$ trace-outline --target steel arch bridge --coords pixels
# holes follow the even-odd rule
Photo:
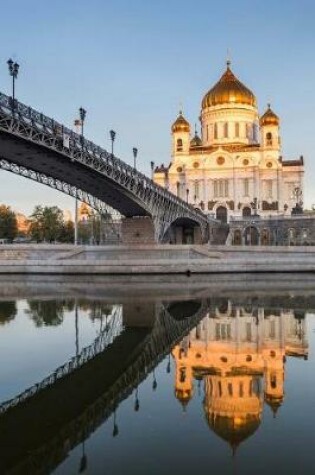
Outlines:
[[[112,208],[125,217],[146,216],[152,219],[156,242],[162,242],[167,232],[174,223],[184,223],[200,227],[203,242],[207,240],[208,228],[208,219],[204,214],[167,190],[159,186],[146,176],[105,150],[54,120],[19,102],[0,92],[0,168],[41,183],[84,201],[99,212]]]

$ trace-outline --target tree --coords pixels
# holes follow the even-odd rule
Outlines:
[[[0,239],[6,239],[11,242],[12,242],[15,237],[16,237],[18,229],[17,226],[17,220],[14,212],[8,206],[4,205],[0,205]]]
[[[74,223],[70,220],[64,223],[63,223],[60,234],[59,238],[60,242],[69,243],[73,243],[74,241]]]
[[[16,302],[14,301],[6,301],[0,303],[0,325],[4,325],[8,323],[14,319],[17,313]]]
[[[31,300],[28,303],[29,308],[26,313],[28,313],[34,322],[37,327],[48,326],[58,326],[63,322],[64,316],[65,305],[63,301],[51,300],[41,300],[37,301]]]
[[[30,232],[32,239],[38,242],[43,241],[53,242],[59,239],[62,233],[64,223],[62,210],[56,206],[50,207],[43,207],[39,205],[35,207],[35,209],[30,217],[31,223],[30,228]]]

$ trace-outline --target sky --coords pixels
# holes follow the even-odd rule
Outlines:
[[[81,105],[87,110],[85,129],[86,137],[110,150],[109,129],[116,130],[115,154],[128,163],[133,163],[132,148],[138,147],[138,169],[150,175],[150,161],[167,164],[170,159],[170,126],[175,119],[181,104],[187,119],[193,124],[198,121],[202,96],[210,89],[223,73],[229,48],[233,71],[240,80],[254,92],[257,98],[260,112],[264,112],[268,101],[281,120],[282,154],[285,159],[294,159],[303,154],[305,161],[305,206],[310,207],[315,201],[315,130],[315,52],[315,2],[311,0],[288,0],[284,2],[267,0],[229,0],[214,2],[210,0],[74,0],[47,2],[36,0],[15,0],[2,6],[0,37],[0,91],[11,95],[11,83],[6,62],[10,56],[21,65],[16,85],[17,99],[62,123],[71,127]],[[74,199],[49,188],[0,170],[0,202],[29,215],[36,204],[57,205],[64,209],[74,209]]]

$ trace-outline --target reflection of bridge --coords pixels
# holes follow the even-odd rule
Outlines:
[[[34,110],[18,102],[12,108],[12,98],[0,93],[0,168],[47,185],[69,195],[75,196],[100,211],[105,203],[127,217],[152,217],[155,241],[163,241],[172,225],[176,225],[200,228],[203,241],[207,239],[208,222],[205,215],[154,182],[141,173],[98,146],[53,120]]]
[[[70,365],[65,365],[63,373],[53,381],[53,377],[45,378],[46,383],[36,385],[3,407],[0,417],[0,473],[47,473],[62,462],[72,448],[86,439],[105,420],[115,411],[119,403],[126,398],[170,351],[174,344],[178,343],[199,321],[206,314],[207,306],[205,301],[201,301],[189,306],[196,313],[183,320],[178,320],[178,307],[173,315],[174,305],[162,305],[147,301],[144,306],[138,305],[131,311],[129,305],[123,315],[124,330],[120,333],[121,325],[120,318],[111,320],[113,326],[111,335],[106,338],[102,334],[104,351],[100,352],[100,346],[94,344],[84,352],[90,356],[85,364],[79,365],[80,356]],[[110,342],[113,335],[117,336],[108,347],[105,342]],[[146,317],[143,327],[143,319],[139,317],[139,313]],[[92,359],[91,351],[96,352]]]

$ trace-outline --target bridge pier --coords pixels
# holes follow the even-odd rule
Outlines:
[[[138,216],[140,217],[124,218],[122,222],[122,244],[152,244],[156,243],[155,238],[155,234],[154,225],[152,219],[149,217]]]

